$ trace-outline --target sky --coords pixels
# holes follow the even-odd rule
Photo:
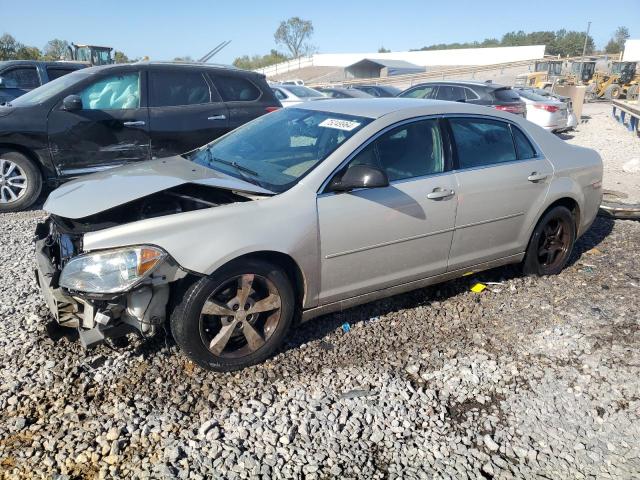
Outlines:
[[[70,0],[0,0],[0,34],[9,33],[22,43],[43,48],[49,39],[59,38],[72,42],[111,46],[126,53],[131,58],[148,56],[153,60],[170,60],[179,56],[201,57],[223,40],[232,40],[231,44],[211,61],[230,64],[237,56],[267,53],[276,46],[273,35],[281,20],[294,16],[313,21],[315,31],[310,43],[317,47],[319,53],[358,53],[375,52],[381,46],[396,51],[419,48],[428,44],[472,41],[492,37],[499,38],[506,32],[517,30],[529,31],[566,29],[584,31],[588,21],[592,21],[591,34],[598,48],[603,47],[619,25],[629,27],[631,38],[640,38],[640,0],[615,0],[615,8],[607,8],[607,2],[600,0],[563,0],[550,3],[537,1],[474,0],[436,1],[404,0],[400,2],[352,0],[243,1],[185,0],[181,1],[149,0],[74,1]]]

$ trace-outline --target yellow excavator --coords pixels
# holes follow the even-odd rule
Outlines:
[[[106,65],[113,64],[114,60],[111,53],[114,49],[112,47],[96,46],[95,45],[79,44],[72,43],[68,48],[68,60],[87,63],[92,66],[99,65]]]

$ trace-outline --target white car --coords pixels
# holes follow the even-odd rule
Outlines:
[[[328,98],[323,93],[308,87],[296,85],[280,84],[278,85],[272,85],[272,89],[276,97],[281,103],[283,107],[288,107],[312,100],[324,99]]]
[[[542,96],[527,90],[518,90],[518,94],[526,104],[526,119],[549,131],[553,132],[567,129],[568,117],[567,105],[561,101]]]
[[[567,119],[565,127],[552,130],[556,133],[564,131],[573,130],[578,124],[578,119],[572,107],[572,101],[570,97],[563,96],[543,89],[524,87],[526,88],[514,88],[520,94],[523,101],[527,101],[522,96],[523,92],[530,94],[537,95],[549,101],[561,102],[561,103],[565,104],[567,112]]]

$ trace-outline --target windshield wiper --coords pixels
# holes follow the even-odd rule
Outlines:
[[[250,183],[256,184],[263,188],[267,188],[258,180],[259,174],[253,170],[239,164],[235,161],[231,161],[225,160],[214,156],[208,148],[207,151],[209,163],[213,162],[217,162],[235,168],[240,174],[242,178]],[[256,178],[251,178],[246,175],[247,172],[249,174]]]

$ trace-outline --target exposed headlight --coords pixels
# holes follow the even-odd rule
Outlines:
[[[115,293],[125,291],[150,274],[161,262],[167,254],[162,250],[151,246],[134,246],[86,254],[72,259],[63,269],[58,283],[66,289],[90,293]]]

